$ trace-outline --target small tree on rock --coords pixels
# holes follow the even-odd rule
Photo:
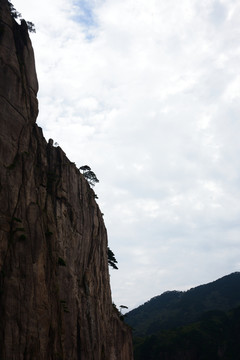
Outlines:
[[[95,186],[95,184],[99,182],[99,181],[96,176],[95,174],[88,165],[84,165],[79,168],[80,171],[82,171],[82,173],[85,178],[89,183],[91,186]]]
[[[8,0],[8,5],[10,9],[11,16],[16,20],[17,19],[21,19],[22,22],[22,17],[21,13],[20,13],[16,10],[14,6],[11,2],[12,1]],[[35,25],[32,22],[28,21],[26,22],[27,26],[29,32],[36,33]]]
[[[118,263],[116,259],[114,254],[108,246],[108,264],[114,269],[118,269],[117,265],[116,264]]]
[[[32,22],[28,21],[27,22],[26,21],[29,32],[36,33],[36,29],[34,24]]]
[[[13,4],[9,1],[8,0],[8,5],[10,9],[10,12],[13,18],[16,19],[21,18],[22,15],[16,10]]]

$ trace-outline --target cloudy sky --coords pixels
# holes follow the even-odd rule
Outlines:
[[[240,100],[240,2],[236,0],[56,0],[46,1],[14,0],[14,5],[26,20],[34,22],[38,33],[31,35],[34,48],[40,89],[39,93],[40,111],[38,123],[43,129],[46,139],[53,138],[79,167],[86,164],[90,166],[101,182],[95,188],[108,232],[109,244],[118,259],[119,270],[110,270],[113,300],[118,306],[122,304],[132,309],[166,290],[184,290],[213,280],[235,271],[240,271]]]

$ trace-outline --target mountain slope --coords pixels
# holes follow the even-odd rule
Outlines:
[[[240,273],[236,272],[210,283],[196,287],[185,292],[177,291],[170,291],[154,298],[142,305],[126,314],[126,322],[133,327],[135,336],[143,336],[152,334],[164,329],[168,329],[190,323],[197,320],[204,312],[212,310],[219,310],[226,311],[240,305]]]
[[[168,330],[164,330],[158,333],[142,338],[135,339],[134,354],[134,360],[195,360],[239,360],[240,356],[240,307],[227,312],[217,310],[204,313],[198,321],[179,328]]]

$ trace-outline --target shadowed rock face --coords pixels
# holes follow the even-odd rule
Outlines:
[[[51,359],[82,360],[132,360],[132,342],[130,330],[118,317],[112,306],[107,257],[107,235],[101,213],[95,201],[94,193],[75,165],[70,162],[60,147],[53,147],[51,141],[47,144],[40,129],[35,123],[38,112],[37,94],[38,88],[33,52],[25,21],[18,25],[12,18],[9,11],[7,0],[0,0],[0,359],[9,360]]]

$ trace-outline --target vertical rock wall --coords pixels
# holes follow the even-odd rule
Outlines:
[[[38,112],[37,97],[38,86],[33,52],[25,21],[19,25],[11,18],[7,0],[0,0],[0,359],[9,360],[51,359],[82,360],[132,360],[132,343],[130,330],[119,318],[113,310],[109,280],[107,253],[107,235],[101,213],[95,201],[94,193],[76,167],[70,162],[61,148],[52,146],[51,142],[47,144],[40,129],[35,123]]]

